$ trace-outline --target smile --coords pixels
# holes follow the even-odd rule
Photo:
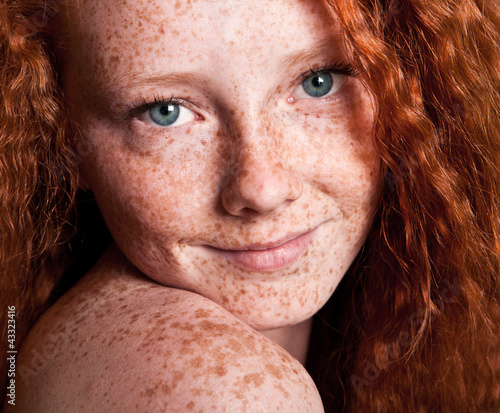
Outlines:
[[[274,271],[289,266],[299,258],[307,249],[314,238],[317,228],[284,241],[266,244],[254,244],[235,249],[222,249],[210,247],[229,261],[238,266],[249,271],[267,272]]]

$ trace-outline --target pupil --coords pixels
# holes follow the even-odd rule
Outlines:
[[[319,76],[317,76],[313,78],[312,83],[314,87],[320,87],[324,82],[324,80]]]
[[[171,105],[167,105],[169,106],[162,106],[160,109],[160,113],[163,115],[169,115],[172,111],[173,113],[173,106]]]

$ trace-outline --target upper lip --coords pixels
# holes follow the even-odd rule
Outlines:
[[[276,248],[282,246],[288,242],[293,240],[314,230],[316,227],[310,229],[302,231],[292,233],[275,241],[268,242],[262,243],[257,243],[247,244],[243,246],[225,248],[210,246],[212,248],[228,251],[261,251]]]

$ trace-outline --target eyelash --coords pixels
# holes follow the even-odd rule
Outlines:
[[[151,109],[156,106],[161,105],[177,105],[186,106],[186,101],[173,95],[167,99],[161,95],[154,95],[153,101],[148,101],[142,96],[139,97],[138,101],[127,107],[128,116],[131,118],[137,117],[139,115]]]
[[[358,75],[358,73],[354,67],[351,64],[338,60],[331,64],[325,63],[325,64],[315,68],[310,67],[309,70],[301,74],[302,82],[312,76],[316,75],[320,73],[328,72],[336,74],[344,75],[350,77],[354,77]]]
[[[148,101],[142,96],[139,97],[138,101],[127,107],[127,110],[129,118],[134,118],[158,105],[179,105],[186,106],[186,101],[173,95],[167,99],[161,95],[155,95],[152,101]],[[310,67],[308,71],[304,72],[300,75],[303,81],[314,75],[327,72],[353,77],[357,75],[356,69],[350,64],[340,61],[336,61],[332,64],[326,63],[320,66],[314,68]]]

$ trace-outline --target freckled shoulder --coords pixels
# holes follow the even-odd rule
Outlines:
[[[312,380],[300,363],[279,347],[211,301],[197,294],[156,284],[140,275],[116,252],[107,252],[96,267],[42,316],[30,333],[22,348],[18,362],[17,398],[15,411],[22,412],[168,412],[323,412],[321,400]]]

